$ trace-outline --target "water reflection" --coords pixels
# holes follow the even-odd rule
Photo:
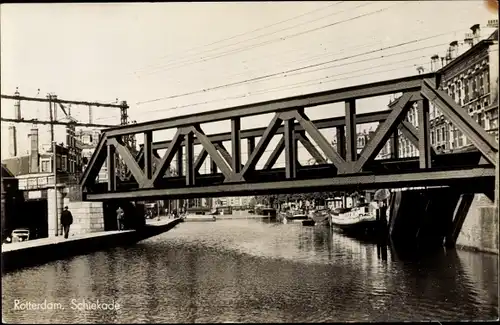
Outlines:
[[[132,247],[115,249],[56,262],[8,274],[2,278],[4,320],[8,322],[49,322],[53,323],[114,322],[186,323],[190,322],[325,322],[360,321],[495,319],[498,315],[498,257],[493,255],[451,251],[436,252],[428,256],[402,255],[383,244],[376,244],[343,236],[322,227],[303,227],[299,224],[282,225],[249,220],[228,220],[211,223],[185,223],[167,233],[142,242]],[[116,311],[69,311],[69,300],[84,299],[116,300],[124,307]],[[41,302],[45,298],[66,303],[68,309],[63,311],[16,311],[12,309],[14,298]]]

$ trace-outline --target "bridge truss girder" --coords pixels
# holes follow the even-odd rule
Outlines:
[[[423,75],[283,99],[192,115],[131,125],[105,130],[97,148],[81,179],[85,200],[101,200],[125,198],[182,197],[218,196],[339,189],[351,187],[366,188],[397,187],[427,185],[450,185],[465,182],[488,187],[493,182],[498,143],[444,92],[436,87],[436,74]],[[478,152],[465,155],[455,154],[437,155],[430,144],[429,107],[431,101],[444,115],[471,140]],[[356,99],[402,92],[402,95],[390,110],[356,115]],[[303,108],[345,101],[345,116],[311,121]],[[356,125],[379,121],[379,127],[358,155],[357,148]],[[241,117],[275,113],[268,127],[248,130],[241,130]],[[398,131],[420,150],[417,159],[398,159],[397,150]],[[146,141],[135,158],[121,141],[121,137],[142,132]],[[231,132],[208,135],[202,130],[202,124],[223,120],[231,121]],[[116,182],[114,162],[117,153],[130,171],[128,180]],[[261,171],[255,167],[275,135],[283,135]],[[301,166],[298,162],[298,141],[302,144],[316,162],[318,166]],[[153,142],[152,131],[176,128],[177,132],[171,141]],[[108,165],[108,182],[106,188],[94,181],[106,158]],[[405,120],[407,112],[412,105],[417,105],[418,117],[418,129]],[[391,141],[392,154],[389,160],[374,160],[387,141]],[[337,148],[319,131],[325,128],[337,128]],[[242,164],[241,139],[248,139],[248,160]],[[198,172],[207,158],[211,159],[209,176]],[[283,150],[285,154],[285,168],[273,168]],[[194,158],[194,144],[203,146],[200,154]],[[231,155],[222,144],[231,141]],[[176,175],[170,170],[176,156]],[[162,158],[157,152],[163,149],[167,150]],[[184,169],[183,152],[186,156]]]

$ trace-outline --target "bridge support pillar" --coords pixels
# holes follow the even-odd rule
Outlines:
[[[429,103],[428,99],[418,100],[418,124],[419,144],[418,148],[419,152],[420,168],[422,169],[426,169],[431,167],[431,150],[429,128]]]
[[[284,121],[285,125],[285,149],[286,171],[286,178],[290,179],[296,178],[297,162],[297,143],[295,135],[294,126],[294,119],[289,119]]]
[[[453,217],[452,223],[448,233],[445,239],[445,247],[454,247],[461,230],[466,217],[468,213],[474,198],[474,194],[462,194],[458,202],[454,212]]]
[[[181,145],[178,150],[176,156],[177,154],[177,172],[178,176],[182,176],[184,174],[183,171],[183,159],[184,161],[183,152],[183,148]]]
[[[349,100],[345,102],[345,108],[346,142],[347,147],[346,150],[346,162],[352,162],[357,160],[357,143],[356,120],[356,111],[355,100]]]
[[[398,130],[396,130],[391,138],[390,142],[391,154],[391,158],[396,159],[399,157],[399,134]]]
[[[50,187],[47,191],[48,216],[48,234],[50,239],[54,237],[59,236],[59,230],[61,229],[60,220],[60,216],[64,206],[64,192],[63,194],[64,186],[59,184],[55,189]],[[54,201],[56,199],[57,201],[57,212],[55,207],[56,205]]]
[[[336,133],[337,147],[337,151],[342,158],[345,159],[346,157],[346,136],[345,127],[343,126],[339,126],[337,127],[336,128]]]
[[[251,138],[247,138],[247,151],[248,159],[250,159],[251,155],[255,148],[255,137],[249,137]]]

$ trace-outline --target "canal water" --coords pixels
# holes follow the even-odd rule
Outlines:
[[[422,257],[399,255],[388,247],[383,247],[343,236],[323,227],[303,227],[299,224],[275,224],[254,220],[226,220],[214,222],[183,223],[168,232],[128,248],[118,248],[63,260],[6,274],[2,279],[2,305],[3,321],[10,323],[111,323],[274,322],[321,322],[431,320],[438,321],[469,320],[490,320],[498,318],[498,256],[464,251],[442,251]],[[84,298],[88,308],[103,308],[101,303],[114,304],[111,310],[85,310]]]

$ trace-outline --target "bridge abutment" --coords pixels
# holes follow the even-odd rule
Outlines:
[[[499,252],[499,238],[498,231],[499,227],[498,202],[496,206],[485,194],[476,194],[462,226],[456,244],[459,247],[486,252],[498,254]]]
[[[392,200],[390,226],[389,230],[392,241],[400,247],[420,247],[425,248],[440,247],[444,244],[449,247],[457,246],[459,247],[498,254],[499,248],[498,226],[499,228],[498,208],[485,194],[464,194],[456,190],[448,188],[438,188],[440,189],[417,190],[396,192]]]

